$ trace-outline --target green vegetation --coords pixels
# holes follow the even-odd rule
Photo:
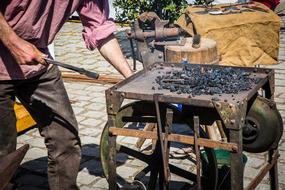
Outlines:
[[[188,5],[186,0],[114,0],[114,1],[113,5],[116,10],[116,19],[121,22],[127,22],[135,20],[141,13],[151,11],[157,13],[158,16],[163,19],[170,20],[171,23],[177,19],[181,14],[182,12]]]

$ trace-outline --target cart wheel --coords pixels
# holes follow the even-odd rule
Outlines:
[[[133,184],[137,183],[137,180],[140,181],[150,172],[148,183],[144,186],[149,187],[146,189],[155,189],[156,184],[157,180],[158,169],[161,164],[158,158],[159,156],[156,151],[146,153],[146,152],[139,150],[133,146],[119,144],[117,139],[117,144],[116,148],[118,153],[123,153],[145,163],[146,167],[138,173],[133,181],[128,181],[124,180],[124,183],[129,184]],[[154,123],[156,122],[156,113],[154,103],[150,102],[140,101],[131,103],[121,108],[117,114],[115,123],[117,128],[130,127],[126,124],[129,122],[133,122],[141,124]],[[204,186],[204,189],[215,189],[217,182],[217,164],[215,154],[213,149],[201,147],[201,152],[204,152],[201,158],[202,167],[202,186]],[[106,124],[101,136],[100,146],[100,150],[101,162],[103,168],[104,174],[108,181],[108,173],[109,169],[108,164],[108,125]],[[185,178],[188,182],[190,181],[191,185],[195,185],[196,180],[196,176],[195,171],[189,171],[189,169],[182,168],[169,163],[170,172],[181,177]],[[167,107],[173,110],[173,124],[183,124],[189,127],[186,120],[182,115],[180,111],[173,106],[169,104],[161,105],[160,110],[166,110]],[[189,162],[192,162],[193,167],[195,167],[196,159],[192,157],[190,158],[188,157]],[[206,134],[201,128],[200,136],[204,138],[208,138]],[[139,125],[131,125],[132,128],[139,128]],[[188,147],[192,147],[194,151],[194,146],[189,145]],[[190,126],[187,130],[193,130]],[[121,180],[121,176],[117,178]],[[117,175],[121,175],[118,172]],[[120,185],[125,185],[120,183]]]
[[[277,147],[283,133],[283,124],[281,116],[276,107],[275,103],[265,98],[258,96],[255,100],[250,108],[245,120],[245,125],[243,128],[243,147],[245,151],[256,153],[264,152]]]

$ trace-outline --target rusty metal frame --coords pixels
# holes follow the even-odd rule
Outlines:
[[[167,96],[163,94],[158,96],[156,101],[163,103],[179,103],[185,105],[189,105],[195,108],[197,107],[202,109],[205,114],[216,112],[215,119],[219,121],[220,119],[228,132],[229,142],[227,143],[214,141],[197,137],[183,137],[183,135],[161,133],[162,140],[183,142],[181,143],[195,144],[198,146],[202,145],[206,147],[217,147],[231,151],[231,186],[233,190],[239,190],[243,189],[243,183],[242,132],[242,127],[244,124],[249,100],[254,99],[260,89],[264,89],[266,98],[273,98],[274,92],[274,71],[269,69],[255,68],[245,68],[239,67],[243,70],[262,75],[264,77],[251,90],[247,92],[246,96],[241,96],[244,98],[228,101],[218,100],[218,101],[199,99],[199,97],[191,98],[172,96]],[[149,101],[154,101],[153,95],[144,94],[141,92],[134,92],[122,91],[121,88],[136,80],[140,77],[145,75],[153,70],[166,67],[182,67],[181,64],[169,63],[156,63],[139,72],[127,79],[119,83],[106,91],[109,132],[109,184],[110,189],[117,189],[116,178],[116,136],[120,135],[154,139],[158,139],[158,133],[146,131],[133,131],[130,129],[116,129],[116,124],[115,117],[124,99],[129,99]],[[262,174],[269,172],[271,184],[271,189],[274,190],[278,188],[277,163],[277,150],[269,150],[269,166],[265,167],[261,172]],[[255,185],[265,176],[259,175],[251,183]],[[206,66],[207,67],[222,67],[216,65]],[[203,120],[201,120],[201,124],[203,124]]]

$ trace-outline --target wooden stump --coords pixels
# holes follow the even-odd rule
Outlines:
[[[196,49],[192,47],[192,38],[187,38],[184,46],[169,46],[165,47],[165,58],[167,62],[178,62],[178,63],[183,61],[183,59],[187,59],[189,63],[194,64],[218,64],[219,60],[219,58],[217,50],[217,45],[215,41],[210,39],[205,38],[201,38],[201,42],[200,47]]]

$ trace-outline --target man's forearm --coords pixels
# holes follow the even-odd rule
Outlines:
[[[2,13],[0,11],[0,39],[5,46],[9,47],[11,42],[11,39],[16,35],[15,33],[10,26],[9,26]]]
[[[106,39],[105,43],[104,43],[99,47],[98,48],[100,52],[106,60],[114,66],[124,77],[128,77],[132,75],[133,73],[133,72],[127,62],[123,54],[116,38],[112,35],[107,39]]]

